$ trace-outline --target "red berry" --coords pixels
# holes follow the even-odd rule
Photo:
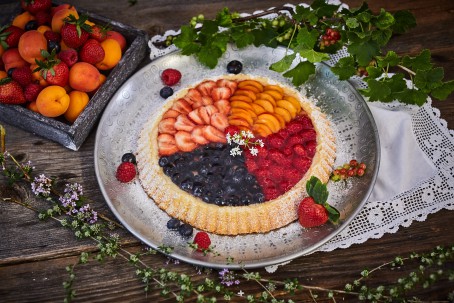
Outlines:
[[[358,168],[357,173],[357,175],[361,177],[361,175],[362,177],[365,173],[364,169],[360,168]]]
[[[272,148],[278,149],[280,150],[284,145],[284,139],[278,135],[274,134],[271,135],[267,137],[267,141],[265,144]]]
[[[316,142],[314,141],[309,141],[308,143],[307,141],[305,148],[306,146],[306,152],[308,157],[313,157],[315,155],[316,149]]]
[[[18,46],[19,40],[21,36],[25,31],[22,29],[16,26],[12,25],[9,26],[0,28],[0,42],[2,46],[5,50],[9,48],[14,48]]]
[[[358,164],[357,160],[353,159],[349,162],[349,165],[352,167],[356,167]]]
[[[49,30],[45,32],[44,31],[44,36],[48,42],[52,41],[54,42],[58,42],[58,44],[61,40],[61,35],[59,33]]]
[[[79,57],[80,61],[86,62],[91,64],[94,65],[98,63],[103,60],[105,56],[105,52],[103,48],[100,43],[96,40],[94,39],[90,39],[84,43],[79,52]]]
[[[360,168],[364,170],[366,169],[366,164],[364,163],[360,163],[359,165],[359,169]]]
[[[29,102],[31,102],[35,101],[38,95],[44,87],[38,84],[34,83],[30,83],[29,85],[25,87],[24,92],[25,99]]]
[[[116,177],[120,182],[125,183],[129,182],[135,178],[136,173],[136,169],[133,163],[129,162],[122,162],[118,167],[116,173]]]
[[[12,79],[19,83],[22,87],[26,87],[28,85],[32,82],[32,73],[29,67],[27,66],[23,66],[25,67],[21,67],[15,68],[12,72]]]
[[[170,86],[172,86],[179,82],[182,76],[180,71],[170,68],[165,70],[164,70],[161,75],[161,78],[165,85]]]
[[[194,238],[193,243],[197,245],[197,251],[199,251],[201,252],[205,250],[208,250],[211,244],[211,241],[208,234],[205,232],[200,231],[199,233],[198,231]]]
[[[72,49],[62,50],[58,55],[58,58],[62,61],[66,63],[69,68],[73,66],[78,60],[78,54],[76,50]]]
[[[226,134],[230,134],[230,136],[233,136],[235,133],[239,133],[240,131],[241,130],[237,127],[238,126],[231,125],[227,126],[224,130],[225,135]]]
[[[349,169],[347,172],[347,176],[349,177],[353,177],[356,173],[357,172],[353,169]]]
[[[290,134],[294,134],[298,133],[302,130],[304,129],[303,125],[300,123],[296,121],[292,121],[288,123],[286,128]]]
[[[328,220],[328,215],[327,211],[324,206],[316,203],[312,197],[305,197],[300,203],[298,207],[298,215],[299,221],[302,226],[307,228],[319,226],[327,222]]]

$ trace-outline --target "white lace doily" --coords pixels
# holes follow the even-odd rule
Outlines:
[[[411,114],[414,136],[421,149],[433,163],[437,171],[434,177],[428,179],[410,190],[400,193],[390,200],[386,201],[369,201],[355,219],[333,239],[319,248],[318,251],[331,251],[338,248],[346,248],[354,244],[360,244],[371,238],[380,238],[386,233],[394,233],[401,227],[409,227],[413,221],[424,221],[429,214],[435,213],[442,209],[454,210],[454,131],[448,129],[446,121],[440,118],[440,111],[432,106],[432,102],[429,98],[427,103],[421,107],[402,104],[397,102],[387,103],[382,105],[392,109],[405,111]],[[175,35],[179,33],[171,30],[166,32],[164,36],[154,36],[149,42],[151,60],[177,50],[175,46],[159,49],[154,46],[152,42],[164,40],[168,35]],[[326,63],[332,66],[342,57],[349,56],[345,48],[334,55]],[[350,78],[351,83],[357,88],[364,88],[368,86],[357,76]],[[270,272],[275,271],[279,265],[267,267]],[[338,0],[330,3],[339,4]],[[255,14],[263,11],[256,11]],[[270,18],[274,16],[266,16]]]

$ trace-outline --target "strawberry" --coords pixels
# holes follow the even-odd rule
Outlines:
[[[338,221],[340,214],[338,210],[328,204],[326,201],[328,197],[328,191],[326,185],[321,182],[317,177],[312,176],[310,180],[306,184],[306,191],[309,196],[303,199],[298,206],[298,218],[301,225],[307,228],[319,226],[326,223],[329,220],[334,223]]]
[[[180,151],[187,152],[189,152],[193,150],[198,147],[198,144],[193,141],[190,133],[185,131],[178,131],[175,135],[175,139],[176,145]]]
[[[220,112],[226,114],[226,115],[229,114],[231,108],[230,103],[228,100],[220,100],[215,102],[214,101],[214,105],[219,111]]]
[[[174,136],[169,134],[160,134],[157,139],[159,152],[160,156],[166,156],[171,155],[179,151],[178,147],[176,145],[176,141]]]
[[[74,15],[70,15],[64,19],[64,24],[61,29],[62,40],[68,47],[76,49],[83,45],[89,38],[89,34],[91,31],[91,27],[85,23],[89,17],[86,15],[81,15],[78,20]]]
[[[48,31],[44,32],[44,36],[49,43],[51,41],[59,43],[61,40],[61,35],[58,33],[51,30],[46,30]]]
[[[93,25],[91,29],[90,38],[97,40],[99,42],[101,42],[107,39],[107,31],[111,30],[109,29],[111,28],[107,26]]]
[[[125,183],[129,182],[135,178],[136,174],[136,169],[133,163],[129,162],[122,162],[118,167],[116,173],[116,177],[120,182]]]
[[[39,71],[48,84],[61,86],[63,87],[67,85],[69,78],[69,70],[68,66],[64,62],[57,58],[54,50],[50,54],[46,51],[42,50],[42,55],[45,59],[42,61],[38,60],[36,61],[38,66],[34,71]]]
[[[86,62],[91,64],[94,65],[103,60],[105,56],[105,52],[101,45],[97,40],[93,39],[89,39],[86,43],[84,43],[79,52],[79,55],[80,61]]]
[[[26,102],[26,101],[23,90],[20,84],[8,77],[7,77],[0,80],[0,103],[9,104],[22,104]]]
[[[228,119],[226,115],[218,112],[213,114],[210,117],[210,124],[218,129],[222,131],[224,131],[227,126],[228,128],[229,124]]]
[[[182,76],[180,71],[170,68],[164,70],[161,75],[161,78],[164,84],[168,86],[172,86],[179,82]]]
[[[209,80],[207,80],[198,85],[197,85],[196,89],[200,91],[200,93],[204,96],[210,96],[211,94],[212,89],[216,87],[216,82]]]
[[[44,87],[38,84],[34,83],[31,83],[25,87],[24,92],[25,99],[29,102],[37,101],[36,100],[36,99],[38,95]]]
[[[40,11],[35,14],[35,19],[38,25],[39,26],[44,25],[51,24],[52,18],[50,11],[46,10],[42,10],[44,11]]]
[[[50,9],[52,5],[52,1],[50,0],[21,0],[21,7],[25,10],[29,12],[34,15],[41,11],[51,10]]]
[[[308,228],[318,226],[325,224],[328,220],[328,216],[327,211],[324,206],[316,203],[312,197],[305,197],[300,203],[298,207],[298,213],[299,223],[304,227]]]
[[[204,137],[203,132],[203,127],[201,126],[196,126],[191,133],[191,137],[194,142],[201,145],[204,145],[209,143],[209,141]]]
[[[183,131],[190,132],[194,129],[195,125],[187,116],[182,114],[178,116],[175,123],[174,124],[174,128],[178,131],[182,130]]]
[[[225,100],[229,99],[232,94],[231,90],[227,87],[216,87],[212,89],[211,94],[213,101]]]
[[[29,67],[27,66],[22,67],[14,68],[11,75],[12,79],[19,83],[22,87],[25,87],[32,82],[32,73]]]
[[[198,231],[193,240],[193,244],[197,245],[197,251],[202,252],[208,250],[211,244],[211,241],[209,235],[205,232],[200,231],[199,233]]]
[[[79,60],[77,51],[73,49],[62,50],[58,55],[58,59],[59,59],[65,63],[66,63],[69,68],[73,66]]]
[[[9,48],[14,48],[18,46],[19,40],[21,36],[25,31],[22,29],[16,26],[12,25],[8,26],[5,26],[0,28],[0,43],[1,45],[5,50]]]
[[[210,125],[208,125],[203,127],[203,134],[206,139],[212,142],[226,143],[226,138],[223,132],[214,127]]]

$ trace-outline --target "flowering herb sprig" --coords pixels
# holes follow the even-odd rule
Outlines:
[[[169,261],[162,268],[149,266],[144,260],[146,256],[156,255],[158,251],[172,252],[172,248],[162,246],[158,249],[145,248],[144,251],[132,253],[122,247],[120,235],[111,231],[119,226],[92,210],[88,204],[80,184],[67,184],[63,194],[57,194],[55,187],[55,180],[40,173],[32,179],[32,166],[30,162],[21,165],[9,152],[5,151],[0,154],[0,166],[5,177],[12,183],[24,181],[30,183],[30,189],[36,197],[52,204],[49,209],[42,211],[27,203],[9,197],[0,197],[0,202],[17,204],[39,213],[39,218],[55,220],[65,227],[73,231],[76,238],[85,238],[93,241],[97,249],[94,253],[82,252],[76,263],[67,266],[68,280],[63,283],[65,294],[64,302],[71,302],[76,296],[75,286],[77,265],[88,263],[90,259],[101,261],[111,258],[120,258],[132,265],[138,279],[144,286],[145,291],[158,289],[163,297],[172,296],[175,302],[193,301],[196,297],[197,302],[215,302],[220,299],[231,300],[235,297],[250,302],[293,302],[292,298],[302,299],[304,291],[314,303],[319,298],[336,302],[336,298],[340,300],[346,300],[352,297],[368,302],[418,302],[420,301],[407,293],[418,286],[425,288],[432,287],[440,280],[454,281],[454,273],[449,266],[454,260],[454,245],[447,247],[437,246],[433,251],[422,254],[413,254],[408,257],[397,257],[391,261],[361,272],[360,277],[351,283],[347,283],[344,289],[332,289],[304,284],[296,278],[281,281],[262,276],[257,272],[249,272],[245,269],[238,271],[223,269],[215,273],[210,269],[198,269],[194,276],[168,269]],[[416,269],[406,276],[396,277],[396,283],[385,286],[370,287],[367,282],[378,285],[375,281],[370,281],[375,273],[407,266],[409,262]],[[263,291],[256,293],[248,293],[244,291],[247,283],[257,283]],[[447,300],[454,300],[454,292],[447,295]],[[13,160],[13,167],[7,166],[7,160]],[[235,263],[233,258],[229,258],[229,264]],[[200,279],[200,274],[206,274],[205,279]],[[105,221],[99,222],[98,217]],[[10,172],[17,171],[17,175]],[[239,288],[244,285],[244,289]]]
[[[250,131],[240,130],[242,131],[236,132],[232,135],[228,132],[226,136],[227,142],[230,145],[236,144],[237,145],[230,150],[230,155],[235,156],[242,154],[243,149],[249,149],[249,151],[253,156],[257,155],[259,151],[257,146],[264,147],[264,142],[260,139],[255,139],[254,134]]]

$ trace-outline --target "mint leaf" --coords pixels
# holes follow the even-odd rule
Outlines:
[[[308,80],[309,76],[315,73],[315,66],[312,62],[304,61],[299,63],[296,67],[290,70],[285,73],[284,74],[285,77],[292,78],[292,83],[296,86],[298,86],[302,84]]]
[[[339,217],[340,219],[340,214],[338,210],[332,206],[327,203],[324,203],[323,205],[327,211],[328,213],[328,217],[331,222],[335,224],[338,223]]]
[[[404,10],[405,11],[397,11],[394,15],[395,22],[392,27],[392,29],[395,33],[399,34],[403,34],[404,33],[410,29],[415,27],[416,25],[416,20],[414,16],[408,11]]]
[[[274,63],[270,66],[270,69],[277,72],[282,73],[288,70],[292,64],[295,58],[296,58],[296,54],[295,53],[284,56],[281,60],[280,60]]]
[[[454,80],[450,80],[452,81],[445,82],[440,86],[432,90],[431,95],[435,98],[439,100],[446,100],[449,95],[454,91]]]
[[[299,48],[308,49],[313,49],[318,39],[318,32],[314,30],[310,31],[305,27],[298,32],[296,39]]]
[[[379,47],[376,42],[372,41],[363,41],[356,43],[352,44],[348,47],[348,51],[352,54],[356,56],[358,64],[361,66],[368,66],[373,57],[379,55],[380,51]]]
[[[336,65],[331,68],[332,71],[338,76],[340,80],[346,80],[350,78],[352,76],[356,74],[355,62],[353,57],[349,56],[350,57],[345,57],[340,59],[336,64]]]
[[[305,49],[307,50],[303,50],[299,51],[299,53],[302,57],[307,59],[310,62],[315,63],[330,59],[329,58],[329,55],[325,53],[318,52],[312,49]]]
[[[329,194],[327,188],[327,186],[320,181],[317,177],[313,176],[307,181],[306,186],[306,190],[309,196],[313,198],[316,203],[322,205],[326,203]]]

